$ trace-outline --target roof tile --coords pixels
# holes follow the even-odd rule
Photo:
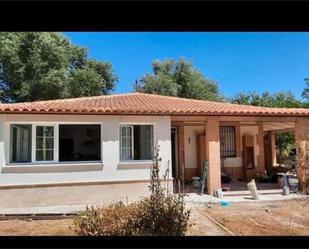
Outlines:
[[[71,113],[112,114],[123,114],[168,115],[249,115],[278,116],[309,116],[309,108],[272,108],[233,104],[227,103],[188,99],[175,97],[163,96],[153,94],[137,93],[129,93],[127,94],[109,95],[89,97],[31,102],[7,104],[0,104],[0,113],[62,113],[66,114]]]

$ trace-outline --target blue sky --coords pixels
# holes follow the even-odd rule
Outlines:
[[[176,59],[181,57],[190,60],[196,68],[209,78],[217,82],[220,90],[223,94],[229,97],[238,92],[246,92],[255,90],[260,93],[266,91],[273,93],[279,91],[291,91],[297,98],[301,99],[301,93],[305,87],[304,78],[309,77],[309,33],[250,33],[244,32],[240,33],[206,32],[182,32],[178,33],[168,32],[102,32],[98,33],[88,32],[65,32],[64,34],[74,43],[88,48],[89,56],[96,59],[111,62],[119,80],[116,86],[115,93],[132,92],[132,83],[146,72],[151,72],[151,62],[155,59]]]

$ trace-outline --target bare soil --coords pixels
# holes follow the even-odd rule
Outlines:
[[[53,236],[76,235],[72,226],[72,219],[68,219],[46,220],[22,220],[17,219],[13,220],[0,220],[0,235],[3,236],[29,236],[27,235],[34,236]]]
[[[191,204],[187,207],[191,209],[190,226],[186,235],[208,236],[206,235],[229,235],[221,227],[217,225],[206,216],[204,212],[211,216],[214,220],[222,225],[235,235],[303,235],[309,235],[309,198],[304,199],[298,199],[284,201],[262,202],[231,203],[227,206],[223,207],[217,204],[211,205],[199,205]],[[26,220],[17,219],[9,220],[0,220],[0,235],[4,236],[9,235],[77,235],[74,229],[72,218],[58,218],[60,219]]]
[[[309,235],[309,198],[305,198],[303,199],[296,199],[284,201],[263,202],[245,203],[230,203],[229,206],[223,207],[219,205],[213,205],[212,208],[203,208],[207,213],[218,222],[231,231],[236,235],[260,235],[264,236],[271,235]]]

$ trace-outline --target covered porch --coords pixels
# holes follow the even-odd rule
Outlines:
[[[195,192],[192,182],[192,177],[201,176],[201,166],[205,159],[208,163],[206,186],[207,193],[213,195],[215,190],[223,188],[228,191],[247,191],[246,183],[253,179],[258,179],[270,171],[281,172],[283,167],[279,167],[276,154],[275,134],[279,132],[295,132],[297,148],[304,147],[304,143],[308,141],[309,131],[309,119],[304,117],[275,116],[271,117],[267,116],[193,116],[173,116],[171,124],[172,129],[171,133],[172,145],[172,172],[174,180],[184,179],[186,190]],[[258,182],[257,185],[258,190],[268,191],[281,190],[280,186],[277,182],[267,183]],[[231,179],[229,183],[222,182],[227,174]]]

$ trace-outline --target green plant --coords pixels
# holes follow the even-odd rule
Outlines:
[[[157,145],[154,150],[153,164],[150,173],[150,189],[151,193],[149,197],[130,204],[125,204],[121,202],[115,203],[105,207],[87,207],[86,211],[82,212],[76,216],[74,223],[77,228],[78,233],[84,235],[96,236],[103,235],[122,235],[126,236],[131,235],[139,236],[150,235],[175,235],[179,236],[184,235],[188,227],[188,223],[191,211],[186,209],[184,199],[185,193],[180,193],[176,195],[170,192],[168,186],[168,169],[164,175],[162,180],[160,176],[160,166],[161,158],[159,158],[159,148]]]
[[[290,132],[286,132],[284,133],[280,133],[276,134],[276,147],[278,152],[279,158],[279,166],[281,166],[282,161],[283,163],[283,158],[288,156],[291,151],[295,148],[295,134]]]

